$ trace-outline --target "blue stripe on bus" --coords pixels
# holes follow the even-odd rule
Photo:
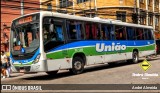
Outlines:
[[[117,43],[115,44],[120,43],[120,45],[126,45],[127,47],[132,46],[142,46],[149,45],[148,42],[151,44],[154,44],[155,43],[154,40],[144,40],[146,41],[142,40],[138,40],[140,41],[80,41],[66,44],[53,49],[48,52],[50,52],[59,51],[57,50],[62,50],[70,48],[82,47],[89,46],[95,46],[97,42],[98,43],[105,43],[105,45],[111,45],[113,43]],[[35,58],[39,55],[40,51],[39,49],[38,49],[32,58],[24,60],[14,60],[11,54],[10,57],[13,63],[16,63],[14,62],[19,63],[21,63],[19,62],[25,63],[25,64],[34,60],[35,60]]]
[[[115,44],[120,43],[120,45],[126,45],[127,47],[132,46],[136,46],[134,47],[139,46],[145,46],[150,44],[154,44],[154,40],[139,40],[137,41],[80,41],[66,44],[53,49],[52,49],[49,51],[48,52],[58,51],[59,50],[63,50],[69,48],[83,47],[88,46],[95,46],[97,42],[98,43],[105,43],[105,45],[111,45],[113,43],[117,43]]]

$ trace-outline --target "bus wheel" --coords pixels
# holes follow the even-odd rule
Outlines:
[[[83,72],[84,68],[84,63],[83,59],[79,57],[75,57],[74,59],[73,57],[72,68],[71,70],[70,68],[70,72],[72,72],[74,74],[79,74]]]
[[[132,63],[138,63],[139,58],[138,53],[137,51],[134,51],[132,55]]]
[[[57,74],[58,70],[57,71],[53,71],[45,72],[49,75],[53,75]]]

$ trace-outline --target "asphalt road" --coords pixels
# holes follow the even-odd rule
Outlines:
[[[140,60],[140,62],[136,64],[122,63],[121,63],[111,66],[107,64],[99,65],[95,67],[90,67],[86,69],[85,69],[84,73],[77,75],[73,75],[66,70],[60,71],[59,71],[57,75],[53,76],[49,76],[45,73],[44,72],[38,73],[29,74],[17,73],[11,73],[12,77],[3,79],[1,79],[1,83],[4,84],[160,84],[160,55],[159,55],[155,58],[150,58],[152,59],[147,61],[151,64],[151,67],[146,71],[145,71],[141,68],[140,63],[145,59]],[[141,73],[141,75],[143,74],[145,76],[139,76]],[[135,76],[136,75],[138,76]]]

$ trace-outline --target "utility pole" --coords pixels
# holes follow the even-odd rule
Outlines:
[[[91,12],[91,0],[90,1],[90,6],[89,4],[90,10],[90,19],[92,17]]]
[[[56,12],[58,12],[58,0],[56,0]]]
[[[146,25],[148,26],[149,25],[148,22],[148,0],[146,0]]]
[[[21,16],[25,15],[24,14],[24,2],[25,1],[21,0]],[[21,36],[22,40],[22,45],[25,46],[24,33],[23,31],[22,33],[22,38]]]
[[[75,6],[74,1],[75,0],[72,0],[73,5],[72,9],[73,8],[72,12],[73,10],[73,15],[75,15],[74,6]]]
[[[137,6],[136,3],[137,5],[137,0],[134,0],[134,13],[138,12],[137,11]]]
[[[41,3],[42,5],[42,0],[39,0],[40,6],[40,12],[42,8],[42,7]]]
[[[155,0],[153,0],[153,28],[155,32]]]
[[[137,4],[138,16],[138,24],[140,24],[140,0],[137,0]]]
[[[134,0],[134,9],[132,15],[132,21],[135,25],[136,24],[138,23],[138,19],[137,6],[137,0]]]
[[[97,0],[94,0],[95,10],[95,16],[97,16]]]
[[[66,2],[65,1],[66,5],[65,8],[66,10],[65,12],[67,15],[68,11],[67,13],[68,2],[69,1],[65,0]]]
[[[25,1],[21,0],[21,16],[25,15],[24,14],[24,2]]]

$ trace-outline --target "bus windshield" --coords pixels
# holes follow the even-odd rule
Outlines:
[[[10,43],[11,53],[14,55],[24,54],[28,54],[32,53],[36,50],[37,50],[40,44],[39,37],[40,39],[39,30],[39,20],[38,18],[40,17],[36,18],[38,16],[30,16],[29,15],[30,19],[26,17],[23,17],[17,20],[13,21],[13,23],[11,29],[11,38]]]

